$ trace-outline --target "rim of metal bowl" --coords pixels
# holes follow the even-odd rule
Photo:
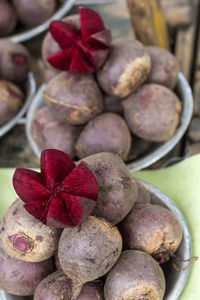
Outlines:
[[[132,172],[140,170],[145,168],[151,165],[160,159],[172,150],[185,133],[188,127],[192,117],[193,111],[193,98],[191,89],[187,81],[181,72],[179,76],[177,87],[178,93],[179,94],[183,104],[183,108],[180,125],[172,138],[166,142],[162,143],[158,148],[143,158],[132,162],[127,165],[128,169]],[[44,83],[39,89],[29,109],[27,114],[26,129],[26,134],[29,142],[36,156],[40,157],[41,151],[33,139],[30,132],[31,124],[33,118],[36,112],[39,108],[43,102],[43,98],[42,94],[46,87]]]
[[[36,91],[36,83],[34,77],[32,73],[29,73],[28,76],[26,84],[25,93],[26,97],[25,102],[23,106],[16,116],[0,128],[0,137],[1,137],[13,128],[18,122],[25,113],[30,105],[34,95]]]
[[[132,172],[140,170],[145,168],[153,164],[170,152],[173,149],[183,136],[188,128],[189,125],[193,114],[193,96],[191,88],[187,81],[182,73],[179,73],[178,77],[177,90],[179,97],[182,101],[183,105],[182,109],[182,113],[181,117],[180,124],[172,138],[158,146],[158,148],[147,155],[143,158],[137,160],[127,164],[128,169]]]
[[[183,259],[188,259],[192,257],[192,244],[190,232],[189,228],[185,219],[185,218],[180,210],[173,200],[171,199],[164,193],[159,189],[151,184],[141,180],[137,179],[137,181],[140,181],[151,193],[152,194],[162,201],[163,205],[167,207],[169,210],[173,212],[179,221],[181,225],[183,232],[184,245],[185,245],[184,251],[184,255]],[[164,296],[164,300],[178,300],[184,288],[191,270],[191,267],[188,267],[185,271],[177,273],[179,274],[178,278],[176,282],[176,286]]]
[[[69,12],[72,7],[75,3],[75,0],[69,0],[63,4],[49,19],[40,25],[31,29],[29,29],[21,33],[10,36],[7,37],[7,38],[16,43],[18,43],[26,41],[40,34],[46,30],[47,30],[51,22],[54,20],[60,19]]]
[[[182,259],[187,259],[191,257],[192,257],[192,253],[191,240],[190,232],[188,226],[184,217],[180,210],[177,206],[169,197],[156,187],[144,181],[137,179],[139,181],[150,191],[152,195],[153,195],[165,206],[171,211],[175,214],[181,225],[183,231],[184,253],[184,258]],[[178,299],[184,288],[191,270],[190,266],[186,271],[178,273],[178,277],[176,281],[176,285],[169,291],[166,292],[168,293],[164,296],[164,300],[178,300]],[[20,300],[25,299],[31,299],[33,298],[21,297],[13,295],[10,295],[2,291],[0,291],[0,297],[4,300],[12,300],[16,299]]]

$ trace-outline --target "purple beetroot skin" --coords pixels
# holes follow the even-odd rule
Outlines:
[[[0,3],[0,37],[4,37],[12,33],[17,23],[17,18],[15,10],[13,8],[7,1],[1,0]]]
[[[18,44],[6,39],[1,39],[0,42],[0,77],[3,79],[14,82],[19,83],[23,82],[27,77],[29,71],[30,57],[30,56],[26,48],[22,44]]]
[[[23,296],[33,295],[37,286],[43,279],[54,271],[54,266],[53,261],[51,258],[47,260],[37,263],[24,262],[10,257],[1,249],[0,250],[0,289],[12,294]]]

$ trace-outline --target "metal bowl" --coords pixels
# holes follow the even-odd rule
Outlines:
[[[177,94],[178,94],[183,106],[182,114],[179,127],[173,137],[166,142],[157,145],[155,150],[152,151],[146,155],[142,158],[127,164],[128,167],[131,172],[143,169],[151,165],[156,162],[163,157],[173,149],[178,143],[183,136],[187,129],[190,123],[192,117],[193,109],[193,98],[191,89],[188,83],[184,77],[183,74],[179,73],[179,77],[177,87]],[[27,115],[26,130],[27,137],[32,148],[35,154],[40,157],[41,150],[37,145],[32,137],[30,130],[33,117],[39,108],[45,105],[45,101],[43,97],[43,92],[47,85],[43,84],[38,91],[30,107]]]
[[[158,146],[156,149],[143,157],[142,158],[132,162],[127,165],[130,171],[132,172],[140,170],[145,168],[148,167],[156,162],[167,154],[176,146],[183,136],[188,128],[189,125],[193,114],[193,98],[192,91],[190,86],[185,78],[182,73],[179,73],[179,77],[176,89],[176,92],[182,102],[182,113],[179,127],[178,127],[174,136],[167,141],[160,144]]]
[[[158,204],[164,206],[174,213],[179,221],[181,225],[183,232],[183,239],[181,244],[176,254],[177,259],[174,261],[181,269],[185,267],[183,260],[187,260],[192,257],[191,244],[191,239],[189,230],[186,222],[184,217],[179,209],[176,205],[171,199],[158,189],[150,184],[140,180],[151,193],[152,197],[152,203]],[[163,300],[178,300],[179,297],[187,281],[190,271],[190,267],[185,271],[176,271],[168,262],[168,269],[165,273],[166,283],[166,292]],[[33,300],[33,297],[21,297],[13,295],[8,294],[4,292],[0,291],[0,296],[1,300]]]
[[[31,102],[36,91],[36,85],[34,77],[32,73],[29,73],[28,76],[25,86],[25,99],[26,97],[24,104],[21,109],[14,118],[1,127],[0,128],[0,137],[1,137],[14,127],[19,121],[23,115],[24,115],[28,108],[31,103]]]
[[[15,34],[11,36],[8,36],[7,38],[14,42],[18,43],[26,41],[40,34],[46,30],[48,29],[50,23],[54,20],[60,19],[68,13],[74,4],[75,2],[75,0],[67,0],[49,19],[40,25],[36,27],[29,29],[26,30],[20,33]]]

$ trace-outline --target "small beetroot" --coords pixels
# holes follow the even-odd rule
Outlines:
[[[24,97],[22,91],[14,84],[10,82],[4,80],[0,80],[0,126],[2,126],[3,125],[14,117],[20,109],[23,103],[23,99]]]
[[[123,110],[122,101],[125,100],[114,96],[104,95],[104,111],[107,112],[111,112],[121,114],[123,113]]]
[[[94,280],[106,274],[113,266],[115,264],[121,253],[122,247],[122,241],[121,236],[117,228],[104,220],[91,216],[89,216],[87,220],[77,226],[73,227],[65,228],[60,238],[58,254],[61,267],[65,274],[81,285],[84,283]]]
[[[157,205],[149,204],[145,204],[147,205],[134,206],[132,210],[125,219],[121,222],[120,226],[120,230],[122,234],[124,243],[126,249],[136,249],[144,251],[153,256],[160,262],[162,263],[168,260],[174,253],[178,248],[182,240],[182,230],[180,225],[175,215],[170,211],[164,207]]]
[[[56,50],[56,46],[52,47],[57,51],[47,58],[49,63],[55,68],[72,72],[81,73],[92,73],[103,64],[109,52],[109,47],[111,39],[110,31],[106,29],[99,15],[94,11],[88,8],[81,7],[79,20],[77,20],[77,15],[71,16],[62,21],[53,21],[50,25],[50,32],[53,38],[58,44],[60,48],[60,52]]]
[[[118,155],[122,160],[126,161],[127,158],[130,151],[131,145],[131,135],[128,127],[126,123],[122,117],[116,114],[112,113],[104,113],[92,119],[85,127],[81,133],[77,141],[75,146],[77,154],[79,158],[83,158],[96,153],[103,152],[110,152]]]
[[[97,181],[93,173],[90,169],[87,163],[82,163],[77,167],[69,155],[61,151],[52,149],[53,150],[44,150],[41,155],[41,173],[26,169],[16,169],[13,178],[13,183],[15,190],[19,196],[25,203],[24,208],[31,214],[45,224],[51,227],[63,228],[69,226],[74,226],[85,220],[94,209],[98,195],[98,186]]]
[[[59,237],[60,239],[61,230],[49,227],[44,225],[38,220],[34,217],[29,214],[25,209],[22,201],[19,199],[9,207],[7,211],[4,215],[0,222],[0,244],[2,249],[10,256],[16,259],[22,260],[28,262],[40,262],[49,258],[54,255],[58,247]],[[40,189],[38,192],[41,193]]]
[[[144,185],[140,182],[136,180],[137,187],[137,191],[138,191],[136,200],[135,205],[142,205],[149,204],[151,201],[151,195],[148,189],[146,189]]]
[[[12,81],[18,83],[20,83],[24,81],[27,77],[29,69],[30,60],[30,56],[26,48],[22,44],[18,44],[6,39],[1,39],[0,42],[0,77],[6,80]]]
[[[148,83],[155,83],[163,85],[173,90],[178,80],[179,67],[177,58],[171,53],[168,50],[161,48],[153,46],[146,46],[145,48],[147,52],[151,58],[152,66],[151,71],[147,80]]]
[[[56,1],[54,0],[36,0],[32,1],[22,0],[12,0],[12,2],[14,6],[17,13],[19,19],[22,24],[29,26],[36,26],[40,24],[46,20],[51,16],[54,11],[56,7]]]
[[[13,32],[14,29],[17,23],[17,17],[14,9],[13,8],[7,1],[1,0],[0,3],[0,36],[3,37],[8,35]]]
[[[51,109],[55,116],[58,121],[63,122],[67,122],[72,125],[80,125],[84,124],[101,112],[103,109],[102,95],[100,90],[93,76],[89,74],[85,75],[81,74],[70,74],[66,72],[62,72],[54,77],[48,84],[44,94],[45,99],[48,105]]]
[[[41,150],[53,148],[59,150],[66,152],[73,158],[75,155],[75,144],[77,140],[81,130],[80,126],[73,126],[65,122],[58,122],[49,107],[43,107],[36,112],[32,121],[31,126],[31,133],[34,140],[37,144]]]
[[[51,274],[43,280],[40,283],[37,287],[37,288],[34,295],[34,300],[63,300],[71,300],[73,296],[73,293],[79,293],[80,289],[79,287],[79,292],[75,290],[77,289],[74,283],[71,278],[67,277],[63,272],[63,271],[59,270]]]
[[[33,295],[37,286],[43,279],[54,271],[54,267],[52,258],[44,261],[35,263],[27,262],[22,261],[14,259],[9,256],[0,248],[0,289],[5,291],[5,292],[21,296]]]

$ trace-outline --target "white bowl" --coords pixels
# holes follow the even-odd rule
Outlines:
[[[28,76],[27,80],[25,84],[25,99],[24,104],[21,109],[16,115],[14,118],[13,118],[8,122],[2,126],[0,128],[0,137],[1,137],[9,131],[18,123],[21,118],[25,113],[30,105],[34,95],[35,95],[36,89],[36,85],[34,77],[32,73],[29,73]]]
[[[186,222],[184,217],[179,209],[173,201],[166,195],[157,188],[150,184],[140,180],[139,181],[144,184],[147,189],[151,192],[152,198],[152,203],[158,204],[164,206],[174,213],[179,221],[181,225],[183,232],[183,239],[181,244],[176,254],[177,258],[174,262],[182,269],[187,265],[182,261],[187,260],[192,257],[191,244],[191,239],[189,230]],[[179,297],[187,281],[190,272],[190,268],[184,271],[177,272],[169,263],[168,273],[164,275],[166,275],[166,292],[163,300],[178,300]],[[0,290],[0,296],[1,300],[33,300],[33,297],[21,297],[13,295],[8,294]]]

